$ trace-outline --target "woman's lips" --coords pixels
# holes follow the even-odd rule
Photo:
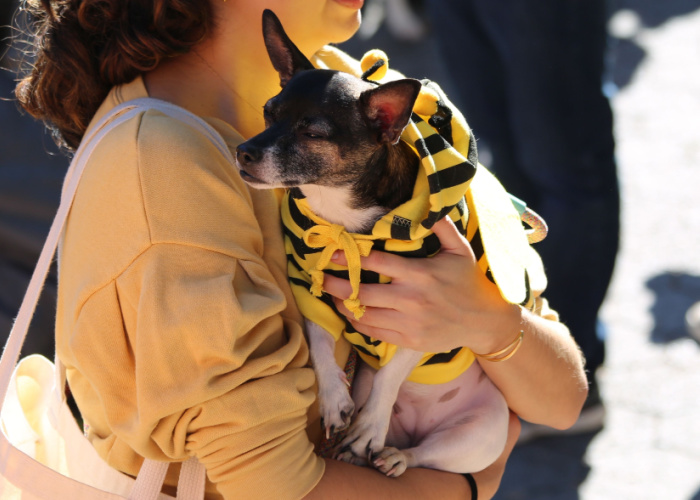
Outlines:
[[[363,7],[364,1],[365,0],[334,0],[338,3],[349,8],[355,9],[358,10]]]

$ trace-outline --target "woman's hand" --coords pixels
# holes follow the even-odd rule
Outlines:
[[[323,289],[334,297],[339,311],[344,314],[357,330],[374,338],[415,350],[427,352],[445,352],[457,347],[466,346],[479,353],[488,353],[499,349],[508,344],[519,329],[521,311],[519,307],[506,302],[494,284],[488,280],[478,265],[470,244],[459,232],[451,220],[445,218],[432,226],[441,243],[441,251],[432,258],[422,259],[408,258],[373,250],[369,256],[362,259],[362,267],[391,277],[392,282],[388,284],[360,284],[359,302],[366,307],[365,314],[357,321],[341,300],[350,296],[351,289],[348,280],[326,275]],[[332,260],[341,265],[347,264],[341,251]]]
[[[525,334],[516,355],[504,362],[479,361],[483,369],[503,394],[511,409],[526,420],[562,429],[569,427],[575,422],[588,391],[581,353],[563,323],[541,317],[518,306],[506,303],[493,283],[489,281],[479,267],[469,244],[459,233],[451,221],[441,220],[433,228],[442,245],[441,251],[430,259],[412,259],[375,251],[362,260],[362,267],[392,277],[390,284],[360,284],[359,302],[367,307],[365,313],[358,321],[343,305],[342,300],[350,296],[351,288],[348,281],[332,276],[325,276],[324,289],[335,298],[335,304],[357,330],[377,339],[423,352],[444,352],[460,346],[466,346],[476,353],[485,354],[498,351],[509,345],[521,330]],[[341,254],[335,263],[346,264]]]

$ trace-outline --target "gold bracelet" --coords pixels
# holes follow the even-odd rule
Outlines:
[[[487,354],[479,354],[474,352],[474,355],[487,361],[496,362],[504,361],[510,358],[517,352],[521,345],[523,340],[524,334],[524,330],[521,330],[517,337],[505,348],[496,352],[491,353]]]

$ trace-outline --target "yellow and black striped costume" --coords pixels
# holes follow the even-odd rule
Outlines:
[[[336,309],[330,297],[322,291],[324,273],[336,275],[350,280],[354,293],[344,304],[359,318],[364,310],[357,300],[358,283],[387,283],[389,278],[360,268],[360,255],[365,256],[372,249],[413,257],[430,257],[439,251],[440,242],[431,230],[433,224],[445,216],[449,216],[470,242],[481,268],[498,287],[507,301],[528,306],[532,300],[530,281],[534,272],[538,281],[543,279],[539,258],[530,247],[519,214],[509,196],[494,177],[477,162],[476,146],[462,117],[457,113],[439,126],[442,135],[415,111],[401,138],[415,149],[420,158],[420,168],[412,198],[377,221],[370,235],[348,233],[342,226],[332,224],[316,216],[298,189],[287,192],[282,201],[282,219],[284,227],[289,277],[297,303],[303,315],[331,333],[337,341],[342,335],[354,345],[363,360],[376,369],[386,364],[396,352],[396,346],[373,339],[355,330]],[[456,377],[468,368],[475,358],[466,347],[443,353],[426,353],[407,380],[429,384],[444,383]],[[344,251],[348,261],[347,268],[328,262],[337,249]],[[432,95],[443,97],[438,87],[431,83]],[[423,116],[436,124],[434,116]],[[443,100],[438,103],[445,109]]]

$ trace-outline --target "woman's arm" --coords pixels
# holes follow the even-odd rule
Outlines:
[[[459,346],[468,346],[473,352],[482,354],[496,352],[509,345],[522,329],[524,333],[522,345],[514,356],[503,362],[480,361],[481,366],[504,395],[511,409],[526,420],[564,429],[575,422],[587,394],[587,384],[580,352],[564,324],[537,316],[521,307],[504,301],[495,285],[488,280],[478,266],[469,243],[457,230],[452,222],[444,219],[432,227],[442,245],[440,253],[430,259],[411,259],[382,252],[373,252],[362,261],[362,267],[392,277],[391,284],[360,284],[360,302],[368,307],[359,321],[344,307],[341,299],[350,295],[350,286],[347,281],[331,276],[325,278],[324,289],[336,298],[336,304],[358,330],[378,339],[424,352],[444,352]],[[334,262],[344,264],[342,252]]]
[[[398,478],[388,478],[374,469],[354,466],[341,461],[327,460],[325,472],[320,482],[305,498],[309,500],[334,498],[367,500],[376,498],[384,500],[395,499],[402,500],[415,499],[424,500],[433,498],[443,500],[453,499],[468,500],[473,497],[468,481],[461,475],[428,469],[410,468]],[[506,446],[500,457],[491,465],[482,471],[473,474],[478,490],[478,500],[487,500],[493,497],[499,486],[504,472],[506,462],[514,447],[520,432],[520,422],[516,415],[511,412]]]

